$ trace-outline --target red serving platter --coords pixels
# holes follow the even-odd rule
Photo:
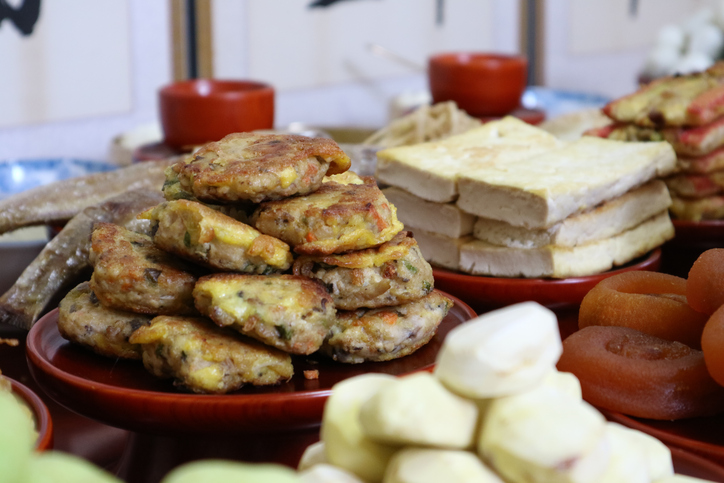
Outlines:
[[[201,395],[182,392],[167,380],[157,379],[146,371],[141,362],[106,358],[70,343],[61,337],[57,329],[58,309],[49,313],[37,322],[28,335],[26,345],[31,372],[42,388],[55,400],[68,408],[109,425],[140,432],[191,433],[269,432],[308,428],[320,424],[324,403],[334,383],[362,373],[375,372],[399,375],[432,368],[438,351],[447,333],[456,326],[476,316],[473,310],[457,298],[450,296],[456,303],[441,324],[437,333],[429,343],[411,355],[391,361],[356,364],[341,364],[319,356],[294,357],[295,374],[290,382],[270,387],[245,387],[236,392],[225,395]],[[303,370],[319,370],[319,379],[304,379]]]
[[[39,451],[51,450],[53,446],[53,426],[50,412],[45,404],[39,396],[29,388],[21,383],[11,378],[3,376],[10,381],[13,393],[20,397],[30,409],[34,418],[38,435],[35,448]]]

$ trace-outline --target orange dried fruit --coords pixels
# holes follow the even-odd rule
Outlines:
[[[628,327],[670,341],[676,341],[694,348],[700,348],[701,335],[708,316],[690,308],[687,302],[687,281],[683,278],[658,272],[638,271],[630,271],[611,276],[598,283],[583,299],[579,314],[579,328],[594,326],[615,326]]]
[[[686,295],[689,303],[691,307],[700,312],[708,314],[713,314],[720,306],[724,305],[724,249],[711,249],[703,252],[697,259],[692,266],[688,275]]]
[[[707,368],[712,378],[722,385],[724,385],[724,350],[721,349],[724,347],[724,305],[712,314],[703,331],[701,344],[704,357]]]
[[[669,420],[711,415],[724,411],[724,388],[716,383],[707,370],[703,353],[678,342],[664,340],[626,327],[589,326],[571,335],[563,343],[563,352],[557,366],[559,370],[573,373],[580,381],[584,399],[595,406],[638,417],[662,420]]]

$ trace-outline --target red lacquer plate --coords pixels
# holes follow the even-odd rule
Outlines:
[[[679,474],[716,482],[724,483],[724,468],[716,463],[685,450],[675,447],[670,447],[675,472]]]
[[[724,220],[710,220],[692,221],[672,219],[675,230],[675,238],[669,243],[686,245],[699,244],[716,244],[720,246],[724,246]]]
[[[38,438],[36,442],[36,450],[41,451],[52,449],[53,443],[53,428],[51,416],[47,407],[36,393],[21,383],[5,376],[4,377],[10,381],[13,393],[17,395],[30,409],[34,418],[38,434]]]
[[[655,249],[647,255],[619,268],[595,275],[562,279],[522,279],[476,276],[435,267],[433,271],[436,288],[457,296],[478,312],[486,311],[525,301],[534,301],[553,309],[570,307],[579,305],[587,292],[603,279],[616,274],[633,270],[658,271],[661,260],[661,249]]]
[[[668,445],[682,448],[706,457],[724,465],[724,415],[669,421],[662,421],[638,418],[611,411],[602,410],[605,416],[610,420],[641,431],[651,435]]]
[[[432,368],[438,351],[447,333],[456,326],[476,316],[473,310],[457,298],[449,296],[456,303],[441,324],[437,333],[429,343],[411,355],[393,361],[350,365],[338,363],[321,357],[294,357],[295,375],[288,383],[271,387],[248,387],[226,395],[200,395],[182,392],[167,381],[158,379],[148,373],[140,362],[105,358],[70,343],[61,337],[57,329],[58,310],[54,310],[38,321],[28,334],[26,349],[31,372],[42,388],[59,403],[86,416],[110,425],[138,432],[187,433],[274,432],[313,427],[320,423],[325,401],[335,383],[356,375],[372,372],[400,375]],[[319,370],[319,379],[304,379],[303,370]]]

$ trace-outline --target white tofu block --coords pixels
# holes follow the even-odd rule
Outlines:
[[[413,230],[414,237],[417,242],[423,256],[431,264],[452,270],[458,270],[460,267],[460,250],[462,246],[474,240],[472,236],[466,236],[459,238],[453,238],[438,234],[426,232],[422,230]]]
[[[438,354],[434,373],[449,389],[463,396],[474,398],[489,398],[518,393],[534,388],[542,382],[549,372],[555,369],[555,365],[563,350],[556,316],[552,311],[534,302],[525,302],[484,314],[453,329],[446,338]]]
[[[570,216],[547,229],[529,229],[501,221],[478,217],[474,227],[474,237],[494,245],[518,248],[536,248],[551,245],[563,247],[573,247],[608,238],[621,233],[668,209],[671,204],[671,198],[664,182],[660,180],[654,180],[641,187],[632,190],[617,198],[607,201],[591,210]]]
[[[340,468],[327,464],[317,464],[303,471],[299,475],[299,479],[301,483],[366,483],[353,474]]]
[[[384,478],[383,483],[440,483],[444,482],[467,483],[504,483],[501,479],[480,460],[475,454],[464,451],[416,448],[405,448],[396,453],[390,462]]]
[[[323,464],[327,463],[325,445],[323,441],[319,441],[308,446],[303,453],[297,467],[298,472],[307,469],[318,464]]]
[[[540,278],[544,277],[563,278],[592,275],[626,263],[656,248],[674,236],[674,228],[667,212],[662,212],[637,226],[610,238],[574,247],[563,247],[551,245],[537,248],[514,248],[497,246],[478,240],[468,242],[460,247],[460,270],[475,275],[520,278]]]
[[[360,423],[365,434],[376,441],[391,444],[426,446],[454,449],[465,449],[473,446],[478,417],[478,409],[474,402],[452,393],[434,376],[427,372],[421,372],[398,379],[395,383],[382,388],[363,405],[360,412]]]
[[[471,234],[476,217],[464,212],[453,203],[438,203],[427,201],[400,188],[392,187],[382,190],[385,196],[397,209],[397,217],[404,224],[406,228],[415,231],[419,229],[453,238],[458,238],[462,236]]]
[[[617,434],[619,438],[625,438],[632,444],[636,445],[643,453],[643,457],[647,467],[647,472],[650,480],[654,481],[674,474],[674,470],[671,452],[666,445],[654,437],[640,431],[625,427],[616,423],[608,422],[609,431]]]
[[[532,229],[547,228],[575,213],[586,211],[607,200],[611,200],[648,181],[672,173],[676,166],[676,155],[668,142],[628,142],[589,137],[585,137],[558,149],[549,150],[543,154],[472,168],[458,178],[458,207],[469,213]]]

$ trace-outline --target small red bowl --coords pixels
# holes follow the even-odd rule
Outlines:
[[[524,56],[486,53],[473,53],[457,52],[455,53],[443,53],[430,57],[428,63],[428,79],[433,102],[455,101],[459,107],[472,116],[501,116],[509,113],[519,107],[521,98],[526,86],[527,60]]]
[[[159,93],[159,104],[161,123],[166,144],[174,148],[203,144],[212,141],[216,141],[231,133],[274,128],[274,90],[270,85],[260,82],[236,80],[194,79],[172,83],[162,88]]]
[[[19,397],[30,409],[35,420],[38,437],[35,447],[37,451],[43,451],[52,449],[53,445],[53,428],[51,416],[47,407],[39,396],[26,386],[13,379],[3,376],[10,381],[13,393]]]

